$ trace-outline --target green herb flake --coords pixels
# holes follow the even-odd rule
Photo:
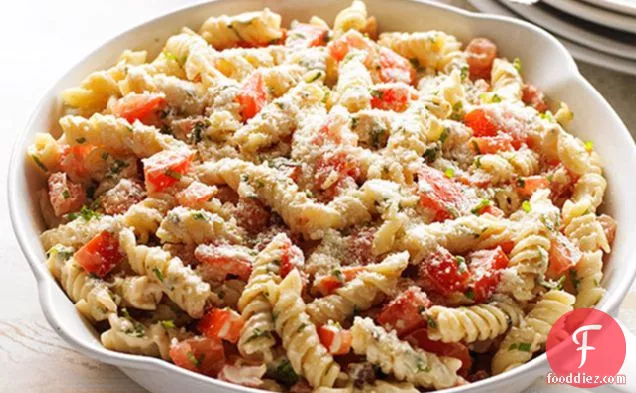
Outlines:
[[[464,80],[469,76],[469,70],[468,66],[463,66],[462,68],[461,66],[460,75],[461,79]]]
[[[522,342],[523,343],[519,343],[517,349],[520,351],[527,352],[531,352],[531,345],[530,343]]]
[[[181,179],[183,175],[171,169],[166,169],[165,174],[165,175],[177,180],[179,180]]]
[[[67,218],[72,221],[80,217],[82,217],[85,221],[89,221],[94,218],[100,218],[101,214],[83,205],[79,212],[71,213],[67,215]]]
[[[166,329],[175,328],[175,325],[173,320],[161,320],[160,322],[163,328]]]
[[[309,327],[309,324],[307,323],[301,323],[297,329],[296,332],[299,333],[303,331],[308,325]]]
[[[291,386],[295,384],[299,381],[300,377],[296,373],[293,368],[290,362],[285,359],[273,370],[269,373],[273,379],[282,384],[286,386]]]
[[[339,269],[333,269],[331,273],[331,275],[336,277],[340,282],[344,282],[344,277],[342,271]]]
[[[445,169],[444,174],[446,177],[450,179],[454,177],[455,172],[454,169],[449,167]]]
[[[376,127],[371,130],[370,134],[371,142],[372,147],[376,148],[380,148],[381,140],[386,131],[384,128],[380,127]]]
[[[593,151],[594,145],[592,141],[590,140],[589,140],[584,143],[585,150],[590,153]]]
[[[502,102],[502,98],[498,95],[495,92],[490,99],[490,101],[493,103],[498,103]]]
[[[448,137],[450,132],[448,127],[444,127],[444,128],[441,134],[440,133],[439,141],[443,144]]]
[[[529,201],[527,200],[525,200],[521,205],[522,209],[527,213],[530,213],[531,211],[531,205]]]
[[[156,267],[154,269],[153,267],[153,272],[159,281],[162,282],[164,281],[164,277],[162,272]]]
[[[578,290],[578,286],[579,286],[581,280],[578,277],[577,271],[574,269],[570,269],[569,272],[570,278],[573,284],[574,288]]]
[[[193,219],[198,220],[206,220],[206,216],[200,211],[196,211],[198,212],[193,212],[192,215]]]
[[[520,73],[522,70],[522,63],[520,59],[519,58],[515,58],[513,61],[513,67]]]
[[[491,205],[491,201],[487,199],[482,199],[475,207],[471,209],[471,213],[474,214],[479,215],[483,209]]]
[[[473,300],[475,296],[473,289],[469,289],[465,292],[465,296],[469,299]]]
[[[436,322],[431,316],[427,316],[427,326],[433,329],[437,328],[438,326]]]
[[[525,186],[525,180],[523,178],[519,177],[518,179],[517,177],[517,186],[520,188],[524,188]]]
[[[200,364],[200,362],[194,355],[191,351],[188,351],[187,354],[187,356],[190,361],[194,366],[198,367]]]
[[[375,89],[371,89],[370,93],[372,97],[377,98],[381,100],[383,99],[384,92],[381,90]]]
[[[476,154],[481,154],[481,152],[478,144],[476,140],[474,139],[472,139],[471,142],[473,149]]]
[[[48,169],[42,162],[39,158],[39,157],[35,155],[31,155],[31,157],[37,166],[41,169],[46,172],[48,172]]]
[[[69,190],[67,189],[66,189],[62,192],[62,197],[63,195],[64,199],[69,199],[71,197],[70,194]]]

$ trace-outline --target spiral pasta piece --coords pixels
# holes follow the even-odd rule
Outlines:
[[[155,127],[145,125],[138,121],[131,124],[124,119],[113,116],[96,113],[88,119],[77,116],[66,116],[60,119],[60,124],[65,134],[66,141],[71,144],[77,144],[81,141],[100,146],[119,154],[133,154],[141,158],[147,158],[162,150],[187,148],[185,144],[168,135],[162,134]]]
[[[419,349],[414,349],[406,342],[399,340],[394,331],[388,332],[368,318],[355,317],[351,330],[353,338],[352,347],[355,353],[361,355],[366,355],[368,361],[379,365],[383,373],[392,374],[400,381],[405,380],[419,387],[441,389],[453,386],[458,382],[459,378],[456,373],[462,363],[457,359],[438,355]]]
[[[59,165],[62,149],[58,142],[49,134],[43,133],[37,133],[33,144],[28,149],[28,154],[39,169],[45,172],[55,172]]]
[[[148,276],[127,276],[125,277],[116,277],[114,281],[109,285],[113,293],[121,298],[123,305],[145,310],[155,310],[157,305],[161,299],[163,294],[161,286],[154,282]]]
[[[43,247],[47,250],[58,244],[65,246],[73,247],[78,249],[100,233],[104,231],[116,231],[119,226],[117,219],[115,217],[106,215],[97,215],[99,216],[85,217],[81,216],[70,222],[48,230],[42,233],[40,237]]]
[[[350,6],[341,10],[336,16],[333,25],[333,29],[337,36],[347,31],[352,30],[363,31],[367,23],[367,10],[364,2],[359,0],[354,0]]]
[[[238,308],[246,323],[242,329],[238,343],[239,350],[244,357],[261,359],[266,362],[270,362],[273,358],[272,349],[276,342],[273,334],[275,330],[274,321],[272,315],[272,308],[266,296],[270,283],[278,284],[281,280],[279,273],[282,254],[285,249],[291,246],[291,240],[284,234],[279,234],[256,256],[248,282],[239,299]]]
[[[111,313],[108,317],[110,328],[101,334],[101,343],[108,349],[119,352],[156,357],[160,357],[160,352],[155,342],[146,333],[146,327],[139,322],[124,317],[120,317],[115,313]]]
[[[315,389],[313,393],[417,393],[419,392],[412,383],[405,382],[401,382],[377,380],[372,383],[366,383],[359,387],[351,383],[344,387],[340,388],[327,388],[323,387]]]
[[[161,222],[173,203],[173,201],[169,199],[155,198],[149,197],[131,206],[121,217],[121,221],[124,225],[133,229],[135,233],[139,238],[139,242],[143,243],[147,243],[150,235],[155,233],[160,226]]]
[[[400,55],[410,60],[416,60],[421,67],[435,71],[443,71],[448,73],[455,68],[460,69],[467,66],[465,56],[461,50],[461,44],[455,37],[439,31],[428,31],[426,32],[404,33],[393,32],[380,34],[378,43],[391,49]]]
[[[240,44],[254,46],[264,46],[281,39],[283,36],[283,31],[281,28],[281,16],[266,8],[262,11],[250,12],[240,14],[230,17],[226,15],[211,17],[204,22],[199,30],[199,34],[211,45],[216,49],[220,50],[234,47]]]
[[[371,95],[370,89],[373,84],[371,76],[364,63],[367,53],[363,51],[355,50],[349,53],[339,64],[339,76],[335,91],[334,103],[344,106],[351,112],[356,112],[370,107]]]
[[[318,325],[324,324],[329,321],[340,322],[353,315],[354,310],[365,310],[372,306],[380,294],[390,295],[395,291],[398,279],[402,271],[407,267],[409,257],[407,252],[389,255],[379,264],[366,266],[364,271],[354,279],[335,291],[332,295],[317,299],[307,306],[307,312],[311,317],[312,321]]]
[[[531,359],[533,353],[539,351],[546,342],[549,330],[559,317],[572,310],[576,298],[566,292],[559,290],[551,290],[543,295],[541,299],[535,304],[519,327],[514,327],[508,332],[492,360],[492,368],[493,374],[498,374],[522,365]]]
[[[276,170],[263,165],[257,166],[247,162],[235,159],[223,159],[214,163],[204,163],[199,170],[199,176],[202,181],[211,184],[227,184],[240,194],[242,192],[257,196],[281,216],[291,229],[302,233],[307,237],[315,239],[322,237],[326,229],[335,228],[341,226],[341,218],[337,211],[330,206],[317,203],[309,199],[305,193],[300,191],[293,181]],[[248,189],[241,188],[241,184],[248,185]]]
[[[521,101],[522,93],[523,82],[518,70],[508,61],[504,59],[495,59],[492,66],[491,77],[492,91],[501,98],[504,99],[514,101]]]
[[[587,308],[596,305],[605,293],[605,289],[600,286],[600,282],[603,276],[602,268],[603,268],[602,251],[595,251],[593,252],[584,252],[574,268],[575,274],[573,278],[574,284],[576,291],[576,300],[573,308]]]
[[[272,305],[275,318],[276,331],[282,339],[288,357],[292,366],[297,373],[304,376],[312,387],[317,387],[323,386],[332,387],[340,371],[340,367],[320,342],[316,328],[305,311],[306,306],[301,296],[302,286],[302,280],[297,269],[293,269],[279,285],[272,284],[268,285],[267,297]]]
[[[133,232],[126,227],[119,234],[119,245],[127,256],[131,268],[138,274],[147,276],[160,285],[168,297],[194,318],[199,318],[203,315],[206,304],[212,293],[209,284],[204,282],[189,266],[185,266],[179,257],[173,257],[167,252],[158,247],[149,247],[142,245],[137,245]]]
[[[172,243],[201,244],[220,239],[236,243],[241,241],[238,228],[218,215],[207,211],[188,208],[181,206],[177,206],[168,212],[161,222],[156,234],[163,242]]]
[[[428,319],[428,337],[433,340],[439,340],[443,342],[472,342],[493,339],[505,333],[511,326],[518,326],[523,319],[524,313],[520,306],[513,301],[504,300],[485,304],[453,308],[435,305],[429,308],[424,314]]]

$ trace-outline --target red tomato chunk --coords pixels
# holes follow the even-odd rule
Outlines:
[[[206,272],[210,276],[214,277],[220,281],[224,280],[228,275],[233,275],[238,277],[244,281],[248,280],[252,270],[251,256],[246,252],[236,247],[227,244],[213,245],[201,244],[195,250],[195,258],[205,266]]]
[[[493,137],[497,135],[499,128],[499,126],[491,119],[489,117],[483,109],[475,109],[468,113],[464,117],[464,122],[466,126],[470,127],[473,131],[473,135],[477,137]]]
[[[237,97],[240,108],[243,121],[246,121],[257,115],[267,103],[267,95],[265,83],[261,74],[256,72],[245,81]]]
[[[405,58],[399,55],[390,49],[382,46],[379,50],[379,64],[380,68],[379,73],[380,80],[384,82],[401,82],[408,85],[412,84],[415,74],[415,70],[411,63]]]
[[[281,277],[285,277],[295,268],[301,268],[304,264],[304,255],[301,249],[294,245],[288,238],[282,249],[280,268],[280,273]]]
[[[419,287],[412,287],[402,293],[388,304],[384,306],[381,312],[377,318],[377,322],[388,329],[394,329],[400,337],[416,329],[425,325],[425,320],[422,313],[431,303],[424,292]]]
[[[332,324],[319,326],[318,333],[321,344],[327,349],[330,354],[337,355],[343,355],[349,353],[351,348],[352,338],[351,332],[336,325]]]
[[[472,273],[472,287],[474,295],[474,300],[478,303],[486,301],[494,292],[501,279],[501,270],[507,267],[509,261],[501,246],[490,250],[481,250],[472,252],[466,257],[469,261],[469,268]]]
[[[310,24],[300,23],[294,23],[291,29],[287,34],[285,45],[287,46],[291,46],[295,48],[306,48],[320,46],[324,46],[327,41],[328,30],[322,27]]]
[[[517,192],[521,195],[527,198],[531,197],[534,192],[539,189],[545,189],[550,188],[550,183],[548,179],[542,176],[537,175],[535,176],[525,177],[517,179]]]
[[[408,85],[401,84],[391,84],[393,85],[376,86],[371,92],[372,97],[371,100],[371,104],[372,108],[386,110],[392,110],[398,112],[402,112],[407,109],[409,97],[411,92]]]
[[[460,185],[447,177],[441,172],[425,165],[419,171],[418,176],[421,205],[431,210],[434,215],[433,221],[443,221],[447,219],[454,218],[459,214],[459,210],[465,201]]]
[[[111,108],[112,113],[116,116],[126,119],[129,123],[133,123],[136,119],[144,123],[152,123],[153,118],[156,114],[156,112],[163,108],[166,103],[165,97],[161,94],[145,93],[140,94],[132,93],[121,98],[114,103]]]
[[[85,202],[86,196],[82,185],[71,182],[65,173],[59,172],[51,175],[48,180],[48,190],[49,200],[56,216],[61,216],[67,213],[79,210]]]
[[[484,38],[473,38],[467,46],[465,50],[467,54],[467,60],[469,67],[469,73],[472,80],[483,79],[490,80],[492,66],[497,54],[497,47],[491,40]]]
[[[471,275],[465,262],[461,258],[459,259],[454,256],[445,248],[439,247],[436,251],[428,256],[422,263],[419,268],[419,276],[422,281],[422,284],[425,290],[430,290],[445,295],[449,295],[454,292],[465,292],[468,288],[469,281]]]
[[[119,245],[118,237],[114,234],[108,231],[104,231],[92,239],[75,253],[74,257],[79,264],[83,267],[86,272],[93,274],[99,277],[104,277],[112,270],[122,262],[124,256],[120,250]]]
[[[96,146],[89,144],[78,144],[80,145],[67,146],[63,151],[60,158],[60,167],[73,181],[82,182],[89,179],[91,175],[85,165],[88,155],[95,150]]]
[[[545,97],[544,93],[539,90],[534,86],[529,84],[524,84],[522,91],[522,101],[527,105],[531,106],[539,112],[546,112],[549,108],[545,101]]]
[[[196,208],[200,204],[209,201],[215,195],[217,191],[216,187],[206,185],[197,181],[191,183],[188,187],[181,191],[176,194],[176,198],[181,205],[188,207]]]
[[[471,148],[475,154],[495,154],[499,152],[506,151],[510,151],[514,150],[512,137],[506,134],[498,134],[500,135],[489,137],[473,137],[471,140]]]
[[[169,354],[172,360],[177,366],[212,377],[216,376],[222,368],[225,362],[225,357],[223,345],[221,341],[217,339],[205,337],[197,337],[184,340],[172,345],[170,349]]]
[[[551,245],[549,253],[548,268],[546,274],[550,279],[557,279],[578,262],[581,257],[581,253],[577,247],[566,237],[559,233],[551,238]]]
[[[244,324],[244,319],[235,311],[229,308],[221,309],[215,308],[208,311],[200,320],[197,326],[198,330],[203,333],[206,337],[213,338],[222,339],[235,344],[239,338],[241,330]]]
[[[155,154],[149,158],[143,160],[146,188],[150,193],[155,192],[159,192],[177,183],[188,170],[191,163],[193,154],[188,150],[165,150]]]

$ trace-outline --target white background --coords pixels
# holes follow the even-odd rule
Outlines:
[[[80,355],[66,345],[50,328],[43,317],[37,300],[35,282],[19,250],[10,226],[6,204],[6,179],[7,163],[14,138],[22,129],[39,98],[60,75],[95,47],[120,31],[152,17],[195,1],[189,0],[49,0],[45,1],[23,0],[0,0],[0,131],[3,140],[0,146],[0,392],[44,392],[51,393],[80,391],[136,393],[144,391],[114,368],[102,365]],[[586,65],[581,65],[582,72],[615,107],[629,128],[636,131],[636,78],[623,75]],[[626,298],[621,314],[622,319],[636,332],[636,291]],[[562,387],[546,388],[539,382],[530,392],[565,391]],[[457,5],[468,7],[463,0],[444,0]]]

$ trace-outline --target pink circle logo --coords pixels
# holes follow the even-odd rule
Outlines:
[[[606,313],[596,309],[584,308],[570,311],[558,319],[549,332],[546,344],[547,357],[556,381],[581,388],[593,388],[607,383],[608,379],[616,376],[624,362],[626,354],[626,343],[624,334],[615,319]],[[550,382],[550,376],[546,379]]]

